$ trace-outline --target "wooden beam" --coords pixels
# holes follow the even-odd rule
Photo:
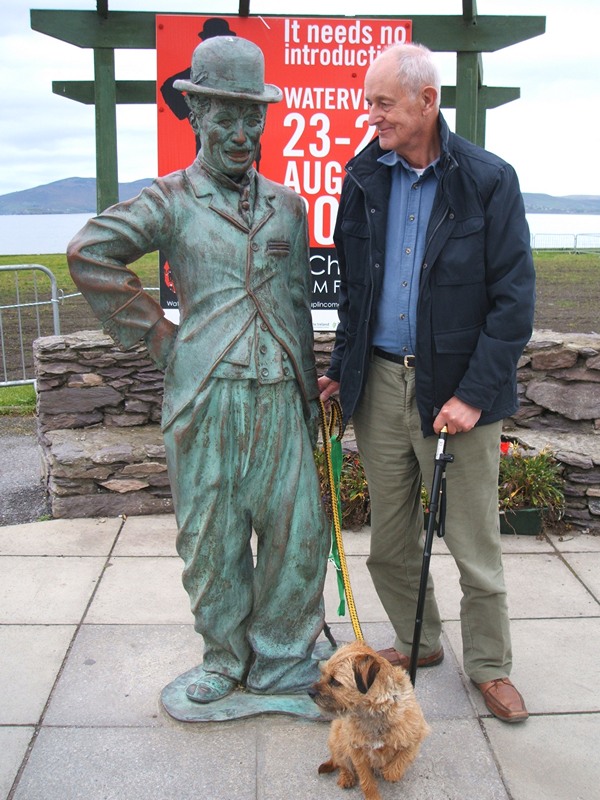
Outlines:
[[[476,22],[464,20],[462,16],[413,16],[413,41],[423,43],[432,50],[438,52],[493,52],[543,34],[545,30],[545,17],[523,16],[493,16],[477,17]]]
[[[156,82],[151,80],[144,81],[138,80],[116,80],[116,104],[152,104],[156,102]],[[53,93],[83,104],[90,105],[94,103],[94,81],[52,81],[52,87]],[[483,85],[479,87],[479,105],[486,109],[495,108],[518,99],[520,95],[520,89],[516,87],[492,87]],[[456,108],[456,86],[443,85],[441,96],[441,107],[446,108]]]
[[[156,102],[156,81],[150,80],[145,81],[135,80],[116,80],[116,104],[152,104]],[[52,88],[53,93],[71,100],[88,105],[94,104],[95,98],[94,81],[52,81]]]
[[[32,29],[83,48],[144,49],[156,49],[155,23],[156,12],[120,12],[112,11],[105,20],[94,11],[43,10],[31,9],[30,16]]]
[[[520,88],[516,87],[501,87],[479,86],[478,108],[485,110],[495,108],[516,100],[520,98]],[[442,86],[441,99],[441,108],[456,108],[456,86]]]
[[[156,12],[110,12],[107,19],[103,19],[94,11],[37,10],[33,8],[30,13],[32,29],[80,47],[93,48],[104,47],[118,49],[152,49],[156,47],[155,20]],[[477,17],[476,24],[464,20],[462,16],[430,16],[419,15],[411,17],[413,25],[413,40],[425,44],[434,51],[455,52],[493,52],[517,43],[545,33],[545,17],[535,16],[487,16]],[[173,13],[169,10],[162,13]]]

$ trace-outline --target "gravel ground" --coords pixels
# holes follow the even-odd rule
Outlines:
[[[41,478],[40,456],[35,431],[36,422],[34,417],[0,416],[0,526],[19,524],[36,521],[50,512]]]

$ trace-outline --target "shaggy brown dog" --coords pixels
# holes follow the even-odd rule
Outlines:
[[[321,668],[322,678],[307,692],[322,710],[333,713],[338,717],[332,722],[328,744],[332,757],[318,767],[319,773],[328,773],[339,769],[338,786],[349,789],[356,784],[357,778],[366,800],[380,800],[375,773],[376,769],[386,781],[398,781],[417,755],[421,743],[430,731],[415,697],[407,671],[393,666],[369,647],[359,641],[341,647]]]

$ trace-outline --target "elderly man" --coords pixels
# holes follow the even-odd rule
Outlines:
[[[447,471],[446,541],[460,572],[464,670],[480,690],[490,711],[505,722],[520,722],[528,717],[523,699],[509,679],[512,655],[498,522],[497,487],[502,419],[517,410],[516,363],[531,334],[534,304],[534,273],[522,198],[515,172],[506,162],[450,132],[439,110],[440,79],[428,49],[414,45],[397,45],[383,52],[366,72],[365,93],[378,138],[348,164],[335,233],[341,276],[338,329],[330,369],[319,381],[324,401],[339,388],[345,418],[353,417],[357,442],[369,483],[372,511],[372,537],[368,565],[377,591],[396,632],[395,644],[383,653],[394,663],[409,666],[423,548],[423,520],[420,499],[421,479],[431,477],[437,440],[434,435],[447,425],[455,461]],[[442,662],[441,622],[430,579],[426,598],[419,666],[433,666]]]
[[[300,692],[314,680],[318,671],[311,652],[324,624],[322,595],[329,544],[314,461],[318,394],[309,301],[309,263],[306,212],[297,194],[258,175],[252,166],[265,121],[266,104],[281,101],[281,90],[264,82],[263,54],[255,44],[235,36],[207,39],[194,50],[190,80],[177,80],[174,87],[186,92],[191,124],[202,145],[197,160],[188,168],[157,180],[134,200],[116,205],[88,223],[70,244],[68,255],[72,276],[108,332],[127,348],[143,338],[155,362],[166,370],[162,424],[178,528],[177,550],[185,562],[183,580],[204,646],[203,666],[186,692],[189,699],[203,704],[223,698],[241,684],[256,694]],[[180,328],[171,323],[126,265],[159,248],[169,261],[180,304]],[[257,535],[257,561],[254,567],[250,543],[253,528]]]

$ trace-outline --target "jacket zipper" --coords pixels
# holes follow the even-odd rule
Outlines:
[[[436,234],[450,211],[450,206],[446,201],[447,205],[445,210],[442,216],[432,232],[426,243],[423,260],[426,264],[426,257],[430,246]],[[441,191],[445,201],[446,200],[445,185],[446,177],[449,172],[455,168],[455,165],[451,163],[442,175],[440,182]]]
[[[363,199],[365,210],[365,216],[369,229],[369,241],[372,246],[373,236],[372,224],[370,221],[370,217],[367,199],[367,193],[360,181],[356,177],[351,169],[348,173],[363,195]],[[369,316],[371,316],[372,311],[374,287],[374,281],[372,276],[369,291],[368,304],[369,312]],[[365,346],[362,353],[361,364],[364,363],[367,356],[368,342],[368,336],[364,336]],[[369,319],[365,319],[365,323],[369,326]],[[361,382],[363,379],[363,375],[361,372]],[[369,264],[370,269],[373,267]]]

